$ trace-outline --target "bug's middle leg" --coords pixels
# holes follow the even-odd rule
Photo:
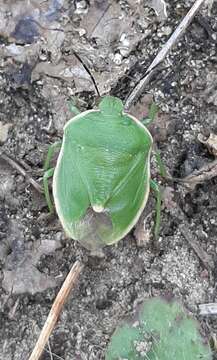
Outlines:
[[[150,180],[150,186],[153,191],[154,191],[156,198],[156,218],[155,222],[154,233],[155,239],[158,239],[160,230],[161,212],[161,205],[162,197],[160,189],[158,185],[154,180]]]
[[[159,171],[160,175],[162,178],[166,178],[168,177],[166,168],[164,164],[159,151],[155,145],[153,151],[156,161]]]

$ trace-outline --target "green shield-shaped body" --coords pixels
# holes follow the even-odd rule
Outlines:
[[[86,111],[76,116],[65,125],[63,141],[54,174],[53,183],[53,192],[56,209],[62,225],[68,236],[80,242],[87,248],[93,250],[116,242],[122,238],[130,231],[137,221],[145,206],[148,198],[150,183],[150,155],[152,144],[152,138],[148,130],[134,117],[123,112],[123,105],[119,99],[112,97],[105,97],[101,102],[98,110]]]

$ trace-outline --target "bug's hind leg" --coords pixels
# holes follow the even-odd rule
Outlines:
[[[55,168],[52,168],[46,171],[45,172],[43,176],[43,181],[44,193],[49,210],[50,213],[52,214],[54,211],[54,207],[53,203],[51,199],[49,188],[48,179],[53,176]]]
[[[75,115],[81,114],[80,113],[79,109],[75,106],[75,103],[73,99],[71,99],[68,101],[68,105],[69,111]]]
[[[44,165],[43,169],[46,171],[48,170],[50,166],[50,162],[56,150],[60,148],[62,143],[61,141],[58,141],[49,146],[47,155]]]
[[[155,222],[154,233],[155,239],[158,239],[160,230],[161,212],[161,205],[162,197],[160,189],[158,185],[154,180],[150,180],[150,186],[153,191],[154,191],[156,198],[156,218]]]

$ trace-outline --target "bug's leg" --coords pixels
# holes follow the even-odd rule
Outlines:
[[[44,165],[43,169],[46,171],[49,169],[50,162],[56,150],[60,148],[62,143],[61,141],[58,141],[53,144],[49,146],[47,155]]]
[[[161,204],[162,198],[160,189],[158,185],[154,180],[150,180],[150,186],[153,191],[154,191],[156,198],[156,218],[155,222],[154,233],[155,239],[158,239],[159,235],[160,228],[161,212]]]
[[[69,111],[76,115],[80,114],[80,112],[78,108],[76,107],[74,102],[72,98],[68,103]]]
[[[154,148],[154,153],[158,168],[159,168],[159,172],[161,177],[165,178],[169,177],[168,176],[165,166],[163,162],[159,151],[155,145]]]
[[[158,112],[158,108],[156,104],[153,102],[150,107],[148,114],[149,115],[145,118],[141,119],[142,124],[146,126],[147,126],[153,122]]]
[[[49,189],[48,179],[53,176],[55,168],[51,168],[45,172],[43,176],[43,181],[44,193],[49,210],[50,213],[53,213],[54,209],[53,202],[52,202],[50,194]]]

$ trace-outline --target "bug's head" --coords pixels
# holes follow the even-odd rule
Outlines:
[[[101,101],[99,105],[99,109],[104,113],[110,115],[115,114],[119,114],[123,111],[124,107],[122,101],[118,98],[111,96],[105,96]]]

